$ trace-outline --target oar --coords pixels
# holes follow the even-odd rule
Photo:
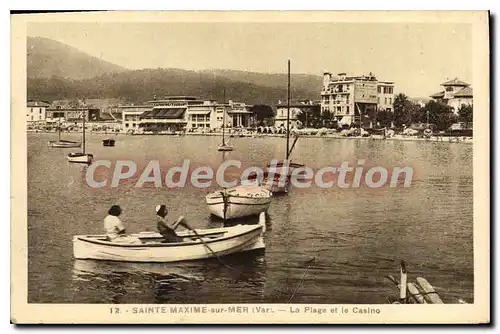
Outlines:
[[[209,246],[197,232],[197,231],[189,226],[190,225],[183,221],[180,221],[179,224],[185,227],[191,231],[197,236],[207,249],[211,252],[216,256],[218,257],[217,253]]]
[[[242,272],[225,263],[215,251],[209,246],[197,232],[196,230],[189,226],[190,225],[183,221],[182,220],[179,224],[185,227],[194,233],[200,240],[203,244],[223,265],[232,270],[240,274],[242,274]]]

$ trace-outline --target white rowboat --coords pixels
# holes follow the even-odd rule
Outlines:
[[[263,237],[265,230],[265,212],[259,216],[259,223],[252,225],[238,225],[231,227],[227,227],[211,229],[196,229],[197,234],[201,237],[203,241],[190,230],[176,233],[185,239],[181,242],[162,243],[163,237],[155,232],[144,232],[130,235],[141,240],[141,244],[130,244],[107,241],[105,235],[79,235],[73,237],[73,253],[75,259],[88,259],[133,262],[173,262],[204,259],[222,256],[252,250],[264,249],[265,245]]]
[[[255,215],[257,215],[262,212],[267,212],[272,199],[272,192],[264,187],[255,185],[242,185],[238,186],[211,193],[206,196],[206,202],[210,212],[214,215],[223,219],[231,219]]]

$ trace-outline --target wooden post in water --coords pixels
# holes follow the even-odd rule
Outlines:
[[[404,260],[402,260],[400,266],[400,302],[402,303],[406,303],[407,280],[407,273],[406,264]]]

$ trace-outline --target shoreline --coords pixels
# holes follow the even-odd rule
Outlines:
[[[433,142],[452,143],[473,144],[473,137],[438,136],[433,136],[426,138],[410,136],[396,135],[392,137],[383,138],[383,135],[359,136],[343,136],[339,134],[310,135],[306,134],[300,134],[299,138],[320,138],[331,139],[352,140],[361,139],[359,140],[396,141],[410,141]],[[122,133],[118,132],[114,133],[108,133],[100,131],[86,131],[86,133],[100,135],[115,136],[167,136],[178,137],[189,136],[203,136],[222,137],[222,133],[189,133],[177,134],[173,133],[139,134]],[[228,136],[232,139],[241,138],[250,138],[255,139],[271,137],[278,138],[285,138],[284,134],[259,134],[245,134],[234,136]],[[48,131],[27,131],[27,134],[55,134],[58,132]],[[82,132],[75,131],[70,132],[62,132],[68,134],[79,134]]]

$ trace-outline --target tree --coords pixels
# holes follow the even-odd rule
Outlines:
[[[331,128],[333,123],[333,119],[332,121],[333,114],[328,110],[323,110],[325,111],[320,112],[320,121],[319,123],[321,127],[326,127]]]
[[[262,123],[267,119],[274,117],[274,113],[272,108],[270,106],[262,104],[256,104],[249,108],[249,112],[250,110],[255,116],[257,123]]]
[[[470,125],[468,124],[473,122],[473,106],[469,104],[468,105],[464,104],[462,104],[458,112],[458,117],[460,122],[464,122],[467,128],[468,126]]]
[[[395,97],[394,102],[394,116],[393,114],[394,124],[399,127],[400,127],[404,124],[408,126],[413,123],[425,122],[425,114],[422,108],[417,104],[409,100],[405,94],[401,93]]]
[[[457,121],[457,118],[453,111],[451,107],[444,103],[431,100],[427,103],[423,109],[426,114],[428,111],[429,119],[429,123],[435,124],[436,130],[440,131],[448,129],[451,125]]]
[[[395,97],[393,105],[394,107],[394,124],[399,127],[405,124],[409,124],[412,122],[411,111],[409,108],[409,104],[410,102],[405,94],[401,93]]]
[[[394,119],[394,113],[385,109],[380,108],[377,113],[376,117],[376,121],[379,125],[381,127],[391,127],[391,125]]]
[[[321,121],[321,106],[319,105],[307,105],[302,108],[301,109],[302,112],[297,115],[298,120],[305,126],[303,127],[312,127],[317,128],[315,127],[321,126],[322,122]]]

